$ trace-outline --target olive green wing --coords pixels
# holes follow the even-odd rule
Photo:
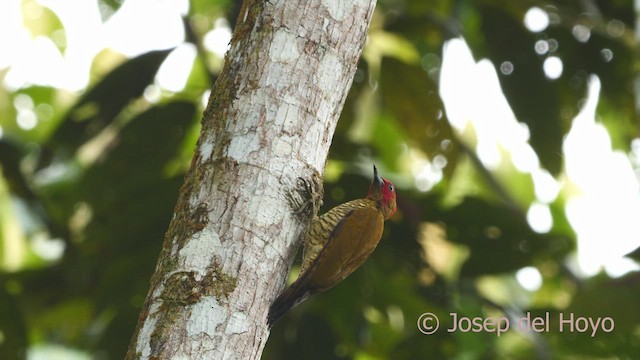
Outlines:
[[[382,213],[375,207],[358,207],[345,213],[339,222],[334,226],[322,248],[301,274],[297,280],[275,299],[269,310],[268,319],[269,326],[273,326],[282,316],[292,308],[305,300],[312,294],[327,290],[341,281],[362,265],[374,250],[382,235],[384,220]]]
[[[384,220],[382,213],[378,209],[371,207],[353,209],[348,212],[332,231],[326,243],[308,270],[304,275],[306,284],[313,292],[323,291],[337,284],[362,265],[376,247],[382,235]]]

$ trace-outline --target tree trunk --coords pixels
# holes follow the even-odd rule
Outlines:
[[[308,0],[268,1],[244,0],[224,67],[213,89],[202,123],[202,129],[191,167],[186,176],[138,324],[127,354],[128,359],[148,358],[159,359],[259,359],[269,334],[266,318],[270,303],[282,289],[298,243],[322,197],[322,173],[335,127],[353,78],[376,0]]]

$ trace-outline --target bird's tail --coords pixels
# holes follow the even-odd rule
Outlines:
[[[300,282],[296,281],[277,297],[270,307],[268,317],[268,325],[270,329],[283,315],[284,315],[291,309],[307,299],[312,293],[304,286],[299,286]]]

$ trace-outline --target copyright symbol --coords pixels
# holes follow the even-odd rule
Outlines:
[[[417,327],[420,332],[426,335],[433,334],[439,327],[439,320],[437,316],[432,313],[427,312],[422,314],[418,319],[417,323]]]

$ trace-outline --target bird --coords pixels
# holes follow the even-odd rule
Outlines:
[[[397,210],[395,185],[380,176],[374,164],[373,169],[373,179],[365,198],[353,200],[339,205],[320,216],[314,216],[305,237],[302,263],[299,277],[276,298],[268,310],[267,322],[270,328],[291,309],[304,301],[310,296],[327,290],[339,283],[361,266],[373,252],[381,238],[386,220],[390,219]]]

